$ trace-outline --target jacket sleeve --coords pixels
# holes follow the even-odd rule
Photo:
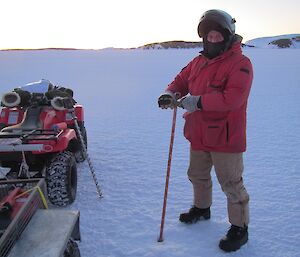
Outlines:
[[[170,91],[174,93],[180,92],[180,97],[182,97],[188,94],[189,91],[188,86],[188,79],[190,75],[192,65],[193,65],[194,60],[187,65],[187,66],[183,68],[179,74],[177,75],[172,83],[170,83],[166,89],[166,91]]]
[[[220,92],[213,92],[202,95],[201,99],[202,103],[203,110],[208,111],[229,111],[237,109],[247,102],[253,78],[253,70],[252,65],[249,59],[245,57],[241,62],[237,63],[229,74],[226,85],[224,90]]]

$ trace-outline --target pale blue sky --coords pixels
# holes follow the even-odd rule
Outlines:
[[[244,37],[244,41],[259,37],[285,34],[300,33],[300,20],[299,16],[300,4],[299,0],[273,1],[252,0],[247,1],[227,0],[209,0],[205,1],[195,0],[85,0],[0,0],[0,20],[1,32],[0,49],[13,48],[73,47],[78,48],[91,48],[96,49],[108,47],[135,47],[154,42],[175,40],[198,41],[197,26],[201,14],[208,9],[221,9],[226,11],[236,18],[236,32]]]

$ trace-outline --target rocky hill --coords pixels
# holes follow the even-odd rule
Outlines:
[[[271,37],[265,37],[253,39],[245,42],[241,45],[244,47],[269,48],[300,48],[300,34],[289,34],[287,35],[282,35]],[[165,42],[159,42],[147,44],[137,48],[140,49],[178,49],[199,48],[203,48],[203,42],[179,41],[167,41]]]
[[[171,49],[169,48],[179,49],[198,48],[202,48],[202,42],[198,42],[180,41],[168,41],[164,42],[156,43],[151,43],[137,48],[140,49]]]
[[[300,47],[300,34],[288,34],[286,35],[282,35],[271,37],[265,37],[253,39],[246,42],[246,45],[253,46],[259,48],[295,48],[299,49]]]

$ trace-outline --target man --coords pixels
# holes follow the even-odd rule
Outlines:
[[[235,20],[226,12],[219,10],[209,10],[202,15],[198,27],[198,34],[203,40],[203,50],[199,56],[195,58],[181,71],[158,99],[159,108],[167,109],[178,105],[187,111],[184,115],[185,120],[184,135],[190,142],[190,162],[188,170],[188,177],[193,186],[194,194],[194,204],[188,212],[180,214],[179,221],[186,223],[194,223],[202,219],[210,219],[210,207],[212,203],[212,183],[210,173],[213,165],[222,189],[227,197],[227,205],[229,220],[231,226],[225,237],[220,240],[219,247],[226,252],[237,250],[248,241],[249,207],[248,209],[249,196],[243,184],[243,153],[246,149],[246,114],[247,102],[253,78],[253,70],[250,60],[242,54],[241,45],[241,37],[235,34]],[[178,95],[182,98],[177,101]]]

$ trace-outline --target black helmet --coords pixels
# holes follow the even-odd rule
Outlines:
[[[235,33],[235,19],[230,16],[229,14],[224,11],[215,9],[213,9],[205,12],[202,16],[199,23],[198,28],[198,36],[203,37],[206,31],[207,26],[212,23],[219,25],[222,28],[228,31],[230,35],[234,35]]]

